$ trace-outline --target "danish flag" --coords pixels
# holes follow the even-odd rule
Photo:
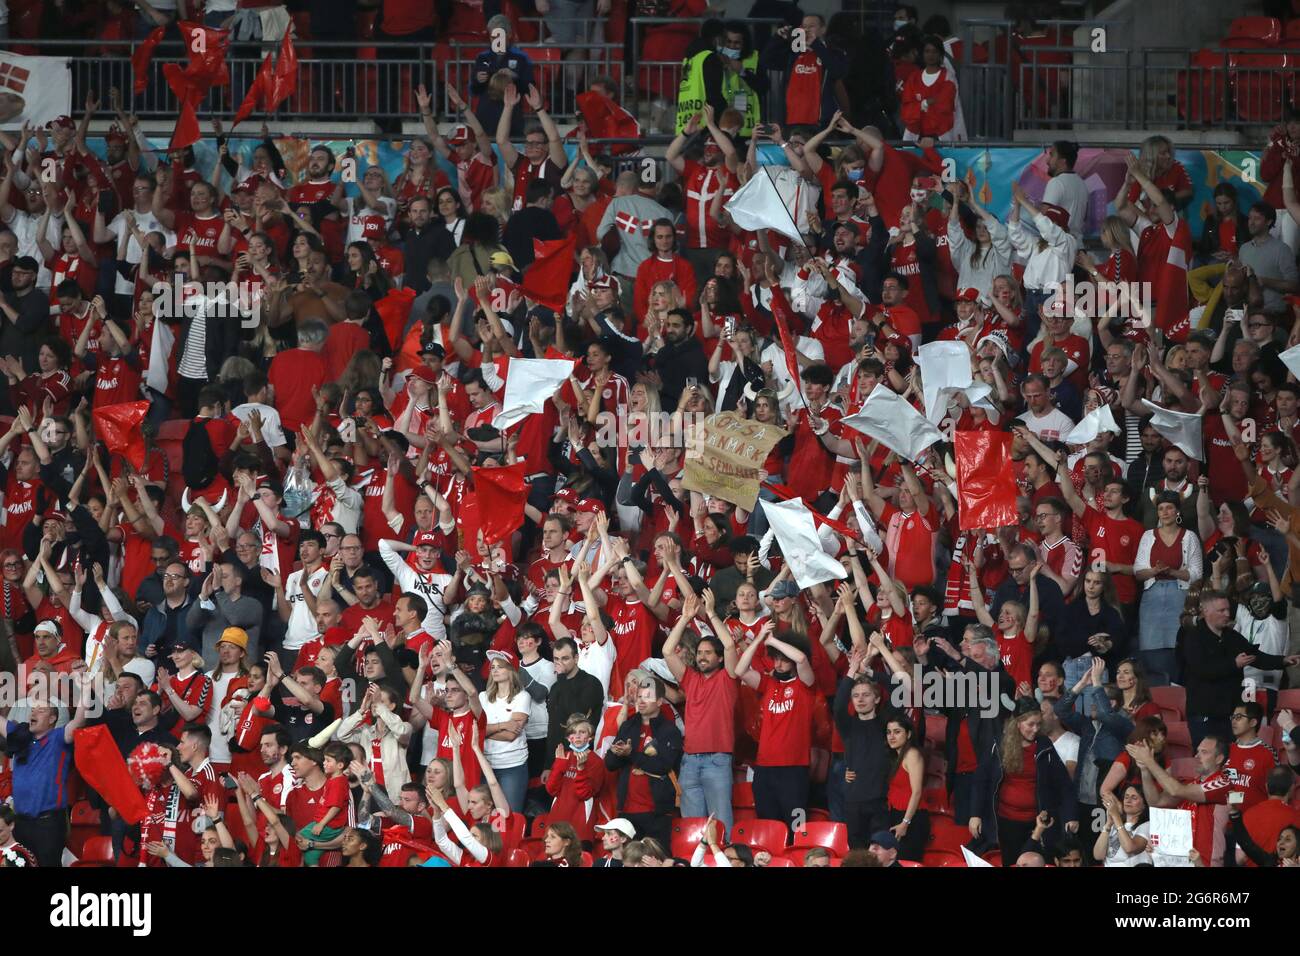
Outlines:
[[[648,238],[651,234],[653,222],[649,220],[643,220],[628,212],[617,212],[615,218],[615,226],[630,235],[634,235],[639,231]]]

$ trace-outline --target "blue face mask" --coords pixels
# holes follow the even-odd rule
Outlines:
[[[895,32],[902,30],[910,24],[910,20],[895,20],[893,24]]]
[[[590,742],[581,746],[576,745],[570,742],[571,751],[575,753],[584,753],[590,750],[591,746]]]
[[[850,169],[845,171],[849,181],[856,182],[861,180],[863,175],[863,170],[858,168]]]
[[[730,59],[739,59],[741,54],[740,50],[733,49],[725,47],[722,47],[717,51],[722,55]]]

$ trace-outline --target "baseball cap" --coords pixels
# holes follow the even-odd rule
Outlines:
[[[232,189],[232,193],[242,192],[253,192],[255,188],[252,182],[246,180],[239,183]]]
[[[617,280],[613,277],[609,275],[603,275],[589,282],[590,289],[617,289]]]
[[[784,580],[774,585],[770,592],[770,596],[775,599],[786,598],[795,598],[799,593],[799,587],[793,580]]]
[[[517,667],[517,659],[515,655],[509,651],[503,650],[490,649],[486,652],[486,656],[489,661],[498,660],[503,661],[513,668]]]
[[[67,515],[63,512],[57,509],[49,511],[45,516],[45,520],[55,520],[63,522],[67,522],[69,520]]]
[[[979,296],[979,290],[972,287],[967,287],[958,290],[956,296],[956,301],[963,301],[974,302],[978,300]]]
[[[152,661],[142,657],[138,657],[131,660],[121,668],[121,674],[132,674],[139,678],[146,687],[152,684],[156,675],[156,667]]]
[[[414,537],[412,541],[413,546],[417,548],[426,546],[431,547],[436,547],[438,543],[438,537],[431,532],[418,532]]]
[[[631,823],[625,818],[614,818],[603,824],[596,824],[594,829],[604,831],[615,831],[621,833],[630,840],[635,839],[635,829]]]
[[[516,268],[514,261],[508,252],[501,251],[492,253],[491,258],[491,265],[495,267],[498,266],[507,266],[512,269]]]
[[[471,140],[471,135],[467,125],[457,125],[447,139],[448,144],[455,146],[464,144]]]
[[[426,355],[434,355],[440,358],[445,358],[445,348],[438,342],[431,341],[424,344],[420,349],[420,353]]]
[[[605,507],[599,499],[590,498],[582,500],[577,506],[577,512],[584,513],[596,514],[605,512]]]
[[[581,501],[580,497],[574,489],[570,487],[565,487],[554,493],[553,501],[562,501],[576,506]]]
[[[244,629],[232,626],[224,629],[217,644],[226,643],[231,644],[247,651],[248,639],[248,634]]]
[[[63,114],[52,120],[47,124],[48,128],[75,128],[75,122],[70,116]]]
[[[885,849],[898,850],[898,843],[893,833],[887,830],[881,830],[872,834],[869,841],[871,845],[877,845]]]
[[[424,381],[433,384],[437,382],[437,376],[435,372],[427,367],[422,365],[413,367],[410,373],[412,377],[419,378]]]

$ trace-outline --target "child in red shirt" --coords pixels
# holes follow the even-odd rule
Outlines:
[[[349,782],[346,775],[346,771],[353,758],[350,749],[342,743],[333,742],[324,749],[323,768],[327,778],[322,799],[317,807],[314,822],[304,827],[299,833],[315,844],[331,841],[341,835],[348,824],[348,810],[351,798]],[[317,866],[324,851],[314,845],[303,851],[303,865],[311,867]],[[337,821],[338,825],[330,826]]]

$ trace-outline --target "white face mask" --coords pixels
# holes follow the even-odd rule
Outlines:
[[[911,21],[907,20],[895,20],[893,24],[894,28],[896,32],[901,30],[908,26]]]
[[[921,189],[913,189],[910,193],[911,198],[914,203],[922,203],[926,201],[928,197],[928,191]]]
[[[722,47],[717,51],[722,55],[730,59],[739,59],[742,51],[726,47]]]

